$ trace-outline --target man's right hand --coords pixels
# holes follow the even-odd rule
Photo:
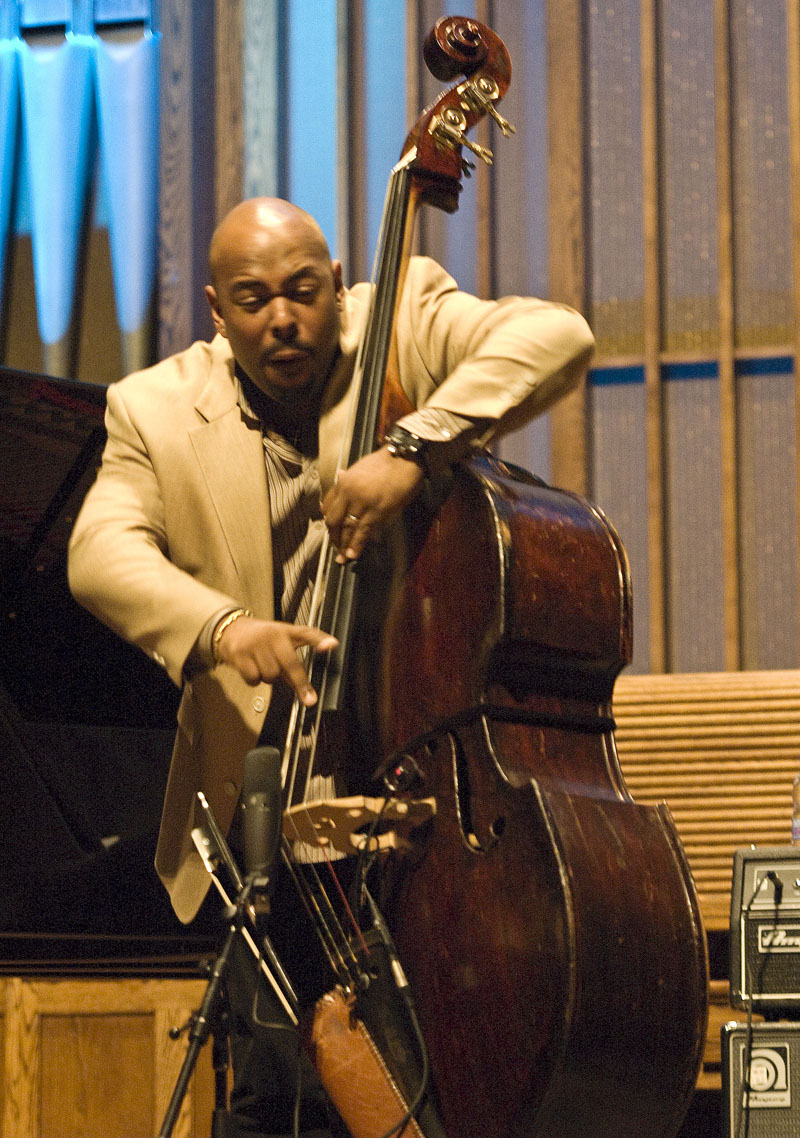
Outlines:
[[[304,705],[309,708],[316,703],[317,699],[297,650],[308,645],[318,652],[326,652],[338,646],[336,638],[315,628],[243,616],[226,628],[216,645],[217,659],[235,668],[248,684],[255,685],[262,681],[272,683],[280,678],[290,686]]]

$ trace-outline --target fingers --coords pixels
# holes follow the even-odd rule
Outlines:
[[[373,528],[369,520],[369,509],[362,507],[364,511],[360,516],[353,512],[346,513],[342,522],[337,528],[336,533],[331,529],[331,538],[337,550],[336,561],[341,564],[358,558],[366,546]]]
[[[367,455],[346,470],[340,471],[335,484],[326,495],[322,504],[325,520],[340,564],[355,559],[362,553],[368,542],[379,537],[385,526],[419,493],[423,480],[423,473],[416,463],[393,457],[385,446]]]
[[[369,505],[356,500],[352,494],[346,492],[338,485],[328,494],[323,504],[323,512],[333,545],[338,552],[336,560],[340,563],[358,556],[366,544],[371,529],[370,520],[371,509]]]
[[[295,626],[282,622],[242,618],[225,630],[217,646],[219,659],[235,668],[246,682],[254,686],[261,682],[272,683],[279,679],[287,683],[306,707],[316,704],[317,696],[311,685],[305,668],[298,654],[300,648],[309,647],[318,652],[328,652],[339,644],[333,636],[320,630],[306,626]]]
[[[291,686],[299,700],[307,707],[315,706],[317,699],[317,694],[311,685],[306,671],[297,653],[297,649],[306,645],[318,652],[327,652],[338,646],[338,642],[334,637],[319,630],[303,626],[282,626],[290,630],[289,643],[285,651],[282,642],[277,647],[277,659],[280,677]]]

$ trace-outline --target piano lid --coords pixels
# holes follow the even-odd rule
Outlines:
[[[105,439],[104,425],[105,387],[0,369],[0,587],[3,627],[0,642],[0,676],[24,718],[31,720],[172,728],[178,694],[162,670],[139,651],[126,645],[73,602],[66,583],[66,549],[74,518],[97,469]]]
[[[208,950],[209,929],[216,930],[218,907],[212,902],[208,919],[185,930],[173,915],[151,863],[174,731],[178,693],[161,669],[141,651],[126,644],[75,603],[67,589],[66,548],[76,513],[98,467],[104,443],[105,387],[0,368],[0,754],[0,971],[98,969],[152,970],[154,962],[181,961]]]

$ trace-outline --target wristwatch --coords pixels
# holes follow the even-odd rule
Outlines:
[[[393,456],[415,462],[427,477],[429,472],[426,460],[426,452],[430,445],[431,441],[415,435],[395,423],[386,433],[384,441]]]

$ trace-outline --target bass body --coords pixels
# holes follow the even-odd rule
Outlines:
[[[409,847],[383,855],[378,896],[411,987],[430,1057],[434,1099],[446,1133],[461,1138],[637,1138],[675,1135],[688,1106],[700,1062],[707,1012],[707,965],[705,943],[693,882],[668,809],[635,804],[626,790],[615,747],[611,711],[614,680],[631,655],[631,599],[627,560],[617,535],[597,507],[485,458],[462,464],[443,501],[410,519],[405,562],[394,557],[394,586],[369,601],[365,580],[359,602],[364,671],[364,688],[372,688],[375,736],[352,749],[347,777],[351,785],[370,786],[377,746],[383,758],[379,771],[415,799],[435,798],[436,815],[415,830]]]

